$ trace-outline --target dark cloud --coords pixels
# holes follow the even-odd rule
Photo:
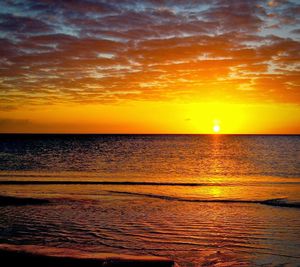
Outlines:
[[[300,29],[294,29],[296,30],[292,30],[291,33],[296,34],[300,34]]]
[[[5,32],[16,34],[18,33],[21,34],[30,34],[35,33],[33,34],[41,33],[50,32],[54,29],[51,26],[44,22],[38,19],[29,17],[12,15],[13,14],[1,14],[0,19],[0,31]]]
[[[245,0],[241,1],[240,0],[234,1],[228,1],[219,1],[218,4],[206,10],[202,14],[203,16],[210,21],[218,21],[221,29],[224,31],[242,31],[246,32],[253,31],[258,31],[263,25],[264,21],[259,17],[261,10],[257,5],[258,1],[249,1]]]

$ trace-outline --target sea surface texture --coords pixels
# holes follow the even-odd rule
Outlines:
[[[252,135],[0,135],[0,196],[26,197],[50,200],[46,204],[34,205],[0,205],[0,243],[73,248],[86,251],[120,253],[124,254],[165,256],[173,259],[181,266],[300,266],[300,136]]]

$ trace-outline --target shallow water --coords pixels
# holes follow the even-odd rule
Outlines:
[[[0,151],[0,195],[26,196],[51,199],[51,204],[36,206],[12,206],[0,207],[0,242],[18,244],[33,244],[75,248],[92,251],[165,256],[173,258],[182,266],[296,266],[300,264],[300,208],[300,168],[299,164],[300,136],[193,136],[189,135],[169,136],[164,135],[152,136],[111,135],[69,136],[33,135],[17,136],[1,136]],[[26,181],[28,184],[4,184],[12,181]]]

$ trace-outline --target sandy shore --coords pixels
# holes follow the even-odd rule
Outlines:
[[[124,267],[173,267],[178,266],[171,260],[166,258],[153,256],[140,256],[116,254],[104,253],[99,253],[85,252],[71,249],[59,248],[54,248],[31,245],[21,245],[0,244],[0,257],[2,262],[7,264],[2,266],[17,266],[24,265],[34,267],[54,267],[52,266],[61,267],[95,267],[106,266],[117,267],[115,266]]]
[[[171,267],[175,266],[175,262],[167,258],[152,256],[141,256],[106,253],[95,253],[63,248],[58,248],[29,245],[22,245],[0,244],[0,255],[1,261],[7,263],[2,266],[14,266],[27,265],[33,267],[54,267],[52,266],[61,267],[84,267],[109,266],[116,267],[114,266],[131,267],[150,267],[154,266],[161,267]],[[40,205],[49,203],[47,199],[27,198],[8,196],[0,196],[0,206],[7,206]]]

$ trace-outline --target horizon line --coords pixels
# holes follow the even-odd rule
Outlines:
[[[56,132],[0,132],[0,135],[211,135],[215,136],[222,135],[268,135],[273,136],[278,135],[295,136],[300,135],[300,133],[125,133],[119,132],[121,133],[96,133],[90,132],[92,133],[69,132],[71,133],[60,132],[54,133]]]

